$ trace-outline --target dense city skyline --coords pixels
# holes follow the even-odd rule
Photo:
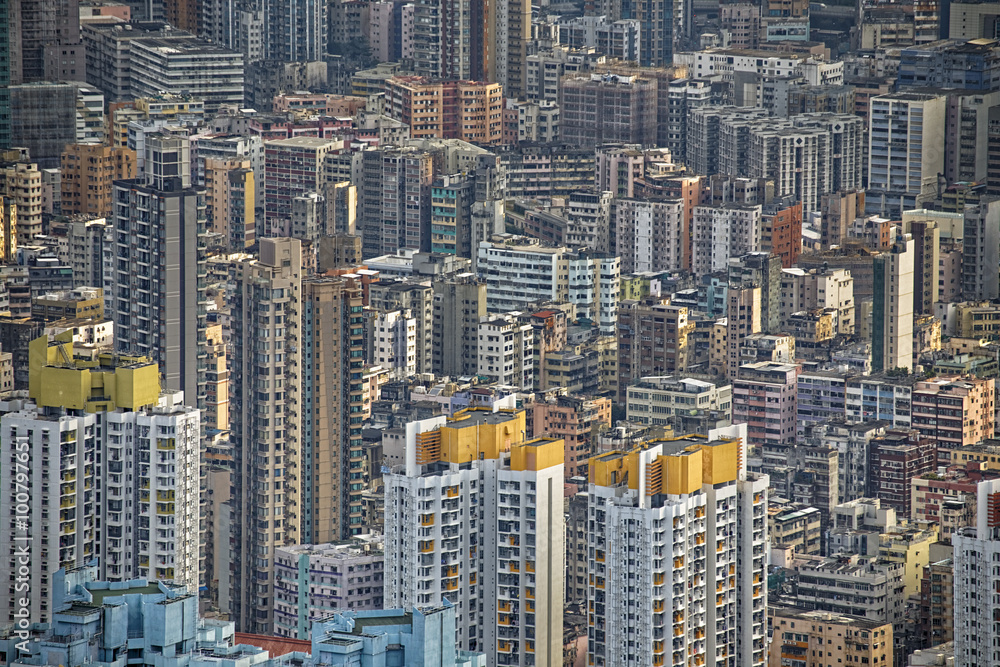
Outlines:
[[[412,0],[0,0],[0,488],[0,666],[323,667],[338,665],[640,667],[987,667],[1000,664],[1000,439],[997,434],[1000,326],[1000,2],[741,0],[642,1]]]

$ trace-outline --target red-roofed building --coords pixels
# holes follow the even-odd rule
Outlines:
[[[236,644],[240,644],[256,646],[267,651],[272,659],[295,652],[311,653],[311,641],[305,640],[293,639],[237,632],[234,639]]]

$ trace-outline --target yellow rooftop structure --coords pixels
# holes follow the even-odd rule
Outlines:
[[[29,397],[40,407],[53,407],[93,412],[112,411],[118,408],[133,410],[156,404],[160,393],[158,365],[146,357],[120,356],[112,354],[109,350],[88,345],[74,346],[71,330],[52,337],[42,336],[29,343]]]
[[[417,434],[417,464],[425,465],[437,462],[461,464],[481,459],[497,459],[502,452],[509,452],[514,444],[522,443],[525,439],[526,425],[525,411],[503,410],[495,412],[488,408],[467,408],[457,412],[440,428]]]
[[[682,495],[697,492],[704,485],[714,485],[737,480],[741,463],[741,440],[724,438],[712,440],[700,435],[689,435],[681,437],[646,442],[628,452],[613,451],[590,458],[589,483],[606,487],[624,485],[637,491],[644,485],[646,495]]]

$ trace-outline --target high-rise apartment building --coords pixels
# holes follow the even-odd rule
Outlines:
[[[776,195],[793,195],[801,202],[804,215],[820,210],[822,195],[859,187],[863,135],[863,122],[854,115],[817,113],[794,116],[784,123],[758,123],[750,132],[750,146],[748,150],[748,171],[745,175],[755,178],[774,178]]]
[[[205,291],[206,214],[204,190],[192,187],[190,177],[190,142],[187,137],[164,134],[148,136],[145,143],[147,169],[143,178],[117,181],[113,185],[113,223],[116,245],[112,251],[113,267],[106,286],[107,315],[115,322],[116,348],[120,353],[148,356],[159,363],[165,386],[182,390],[187,403],[202,407],[204,402],[204,380],[201,356],[205,341],[207,297]]]
[[[19,57],[19,53],[12,53],[11,42],[16,46],[19,40],[16,36],[12,41],[11,24],[17,0],[4,0],[0,5],[0,149],[6,149],[12,147],[11,121],[10,84],[19,82],[20,76],[12,76],[12,54],[15,59]]]
[[[264,13],[264,33],[265,43],[264,54],[266,59],[288,62],[317,61],[323,59],[328,51],[327,35],[328,29],[328,3],[323,0],[264,0],[262,9]]]
[[[716,206],[695,206],[690,233],[691,247],[692,269],[696,274],[701,275],[727,270],[730,258],[760,251],[762,246],[763,218],[761,205],[729,203]]]
[[[475,197],[475,179],[467,174],[440,175],[433,181],[431,189],[430,230],[430,251],[472,258],[475,246],[473,240],[472,208]]]
[[[657,135],[657,83],[655,79],[607,73],[597,73],[562,78],[559,88],[559,102],[561,111],[560,136],[568,145],[591,148],[607,143],[622,143],[655,146]]]
[[[17,247],[17,238],[18,218],[17,205],[13,197],[0,195],[0,261],[9,262],[14,260]]]
[[[612,21],[631,19],[640,21],[641,45],[639,64],[648,67],[671,66],[674,53],[681,50],[685,39],[690,35],[694,17],[693,5],[683,0],[661,0],[636,4],[614,0],[603,0],[595,3],[598,13],[606,16]]]
[[[869,112],[868,189],[865,196],[868,211],[885,215],[898,215],[903,211],[918,208],[918,199],[936,195],[939,174],[944,172],[944,143],[946,100],[945,96],[926,93],[900,92],[870,98]]]
[[[42,174],[35,163],[20,162],[0,169],[0,192],[6,197],[12,198],[17,208],[17,243],[23,245],[30,244],[35,236],[42,233]]]
[[[624,402],[628,385],[642,377],[682,373],[687,370],[689,354],[689,337],[695,330],[696,324],[689,320],[688,307],[671,305],[667,298],[650,298],[644,301],[628,300],[621,302],[618,313],[618,399]]]
[[[722,141],[721,125],[730,120],[741,123],[768,118],[764,109],[747,109],[731,106],[720,106],[702,103],[690,107],[685,120],[688,136],[685,142],[685,163],[696,173],[710,176],[721,173],[722,155],[721,145]],[[731,164],[739,161],[734,155],[730,160]],[[732,145],[734,151],[740,149],[740,144]],[[745,151],[748,147],[744,145],[741,149]],[[726,174],[733,177],[739,174]],[[768,122],[773,125],[773,121]]]
[[[991,592],[1000,587],[1000,575],[993,564],[1000,558],[1000,520],[996,509],[1000,506],[1000,480],[981,481],[977,487],[976,518],[974,526],[958,530],[952,537],[954,560],[954,652],[956,665],[968,666],[997,667],[1000,663],[1000,649],[995,644],[994,638],[1000,635],[1000,608]]]
[[[732,258],[728,262],[728,280],[730,286],[745,287],[759,287],[761,291],[761,332],[776,334],[781,330],[781,285],[782,269],[781,258],[774,253],[762,252],[752,252],[741,256]]]
[[[762,361],[741,366],[733,383],[733,423],[747,424],[748,444],[762,449],[766,465],[769,461],[769,454],[774,454],[779,459],[796,441],[797,397],[797,381],[799,367],[793,364]]]
[[[431,187],[434,171],[433,156],[428,152],[411,147],[401,148],[388,148],[362,152],[362,177],[359,189],[359,219],[363,241],[363,256],[370,257],[396,253],[402,248],[426,251],[430,250]]]
[[[609,452],[592,459],[589,480],[589,585],[588,620],[595,633],[588,649],[588,663],[605,667],[635,664],[660,664],[763,665],[766,659],[767,629],[766,613],[767,477],[746,472],[746,445],[739,438],[690,436],[673,440],[647,442],[634,450]]]
[[[628,274],[646,271],[670,271],[684,268],[689,246],[689,230],[686,221],[684,201],[680,199],[651,200],[617,198],[612,201],[612,216],[615,246],[612,250],[621,257],[621,273]]]
[[[195,587],[198,583],[199,533],[199,410],[183,406],[180,392],[160,391],[157,366],[147,358],[112,355],[111,350],[93,346],[75,347],[68,332],[50,341],[47,335],[30,342],[29,400],[19,399],[6,404],[0,439],[0,478],[6,486],[23,489],[27,523],[22,529],[2,531],[4,570],[15,573],[21,565],[29,568],[31,618],[51,620],[54,577],[59,567],[76,568],[97,559],[101,580],[126,581],[138,578],[169,579]],[[0,604],[0,616],[5,623],[15,621],[15,595],[4,595]],[[10,526],[16,517],[14,503],[3,503],[0,514]],[[17,563],[15,544],[27,549],[29,561]]]
[[[328,154],[338,151],[342,147],[342,142],[314,137],[294,137],[265,142],[265,182],[264,187],[265,225],[261,235],[276,236],[289,234],[291,230],[292,204],[295,198],[311,192],[321,194],[325,183],[325,159]]]
[[[990,300],[1000,298],[1000,271],[993,266],[1000,266],[1000,199],[991,197],[982,199],[976,206],[968,207],[964,213],[964,232],[961,257],[962,279],[962,296],[968,300]]]
[[[241,252],[254,244],[256,237],[255,203],[256,199],[256,182],[250,161],[246,159],[232,160],[223,160],[208,157],[205,161],[206,212],[208,228],[221,236],[226,246],[233,252]]]
[[[939,301],[941,289],[939,283],[940,269],[940,228],[935,220],[913,220],[910,224],[910,231],[914,241],[914,313],[928,315],[933,313],[934,304]],[[1000,252],[1000,243],[998,243],[998,252]],[[1000,277],[1000,269],[997,276]]]
[[[300,354],[302,414],[312,416],[302,420],[301,429],[301,541],[314,544],[339,541],[361,533],[363,517],[362,493],[365,489],[363,478],[364,451],[362,447],[362,408],[364,401],[364,337],[362,284],[357,277],[310,277],[302,282],[301,327],[301,349],[291,340],[287,354]]]
[[[126,147],[111,147],[96,143],[68,145],[62,154],[61,161],[62,176],[61,181],[61,213],[67,216],[78,214],[100,217],[106,217],[112,215],[112,181],[132,179],[136,176],[136,152]]]
[[[226,343],[223,333],[223,325],[216,318],[206,326],[206,397],[202,420],[207,430],[228,431],[229,421],[230,383]]]
[[[231,505],[231,571],[230,612],[238,627],[249,632],[269,634],[273,628],[274,564],[276,547],[301,542],[302,504],[300,490],[302,482],[301,450],[302,375],[300,346],[302,342],[301,244],[298,240],[285,238],[261,239],[259,259],[246,260],[237,268],[237,289],[232,306],[230,436],[235,458]]]
[[[109,280],[111,271],[110,260],[114,244],[111,227],[106,218],[96,218],[89,220],[72,220],[66,223],[69,262],[72,267],[74,285],[79,286],[87,285],[104,287]],[[110,313],[109,300],[108,287],[105,291],[105,311]]]
[[[462,2],[458,0],[418,0],[414,3],[413,16],[413,70],[421,76],[451,80],[485,79],[486,50],[485,33],[489,24],[484,2]]]
[[[431,370],[436,374],[459,377],[475,375],[479,372],[478,353],[478,341],[480,320],[487,314],[487,285],[470,272],[436,280],[433,283]]]
[[[76,108],[77,90],[74,85],[67,83],[36,82],[8,87],[11,104],[10,116],[12,137],[17,139],[18,145],[25,148],[33,161],[37,162],[44,168],[56,167],[59,163],[59,156],[66,145],[77,141],[77,117]]]
[[[549,665],[562,660],[563,581],[565,576],[563,499],[563,442],[552,438],[525,439],[525,412],[470,409],[461,411],[444,425],[437,419],[411,423],[406,426],[405,467],[385,476],[385,605],[390,606],[440,605],[446,599],[457,606],[457,642],[460,649],[485,651],[488,665]]]
[[[914,281],[914,242],[910,234],[899,237],[891,249],[874,257],[874,296],[872,308],[872,367],[874,371],[886,371],[901,368],[911,369],[913,364],[913,303]]]
[[[737,377],[741,363],[741,346],[746,337],[762,332],[762,289],[756,286],[746,287],[734,286],[726,291],[726,311],[724,365],[726,375],[731,381]]]
[[[3,56],[11,85],[35,81],[83,80],[84,70],[83,50],[80,40],[80,22],[78,1],[73,0],[6,0],[0,8],[0,15],[6,23],[4,32],[8,45]]]
[[[535,385],[535,374],[533,349],[534,341],[534,332],[532,326],[521,322],[509,315],[489,315],[481,319],[478,335],[478,376],[487,378],[489,382],[517,387],[523,390],[532,390]]]

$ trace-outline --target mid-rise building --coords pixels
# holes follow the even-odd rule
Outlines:
[[[822,514],[820,510],[814,507],[804,507],[797,505],[783,507],[772,505],[768,516],[769,533],[773,549],[791,549],[794,554],[820,555],[822,545]]]
[[[905,564],[887,561],[871,556],[853,554],[827,558],[812,556],[795,557],[791,565],[798,577],[798,603],[808,609],[837,614],[850,614],[883,624],[890,624],[896,629],[900,629],[904,618],[906,597],[904,580]]]
[[[312,623],[324,619],[337,612],[357,612],[383,609],[383,573],[384,559],[380,542],[373,536],[363,536],[344,543],[307,544],[278,547],[275,551],[275,565],[274,632],[275,636],[304,639],[311,637]]]
[[[870,620],[862,617],[777,606],[769,610],[769,623],[774,639],[770,648],[769,667],[778,667],[787,661],[801,661],[812,664],[807,658],[822,652],[823,660],[839,664],[853,663],[879,665],[892,663],[894,654],[893,627],[891,623]]]
[[[519,322],[516,318],[509,316],[487,315],[480,321],[478,335],[478,375],[498,384],[512,386],[526,391],[535,387],[535,374],[533,350],[534,342],[534,331],[532,325]]]
[[[589,318],[606,336],[614,333],[617,321],[620,274],[620,260],[616,257],[584,249],[574,250],[569,248],[544,246],[529,239],[518,239],[516,243],[480,242],[478,250],[478,269],[487,286],[487,308],[494,312],[507,312],[520,309],[534,303],[549,301],[575,304],[578,317]]]
[[[804,270],[798,268],[782,269],[781,281],[780,312],[780,320],[783,326],[794,313],[818,309],[836,311],[835,332],[840,335],[853,335],[856,326],[855,322],[854,279],[847,269]]]
[[[870,212],[886,215],[899,215],[902,211],[917,208],[918,200],[924,197],[932,197],[936,192],[938,175],[944,172],[944,140],[946,101],[944,96],[926,93],[900,92],[871,98],[869,111],[868,188],[866,195],[866,206]]]
[[[911,88],[943,88],[976,91],[983,93],[997,89],[1000,85],[1000,60],[995,52],[996,42],[992,39],[975,39],[964,43],[947,40],[934,41],[930,43],[918,44],[900,50],[900,59],[897,85],[900,90]]]
[[[761,251],[762,244],[763,222],[761,205],[731,203],[714,206],[695,206],[690,234],[691,242],[691,270],[699,276],[727,269],[730,258]]]
[[[742,256],[730,258],[727,265],[729,286],[738,288],[757,287],[761,289],[761,332],[777,334],[781,329],[781,278],[782,274],[781,259],[777,254],[765,252],[751,252]]]
[[[564,473],[567,480],[575,476],[586,477],[589,458],[597,453],[597,437],[602,430],[611,426],[611,400],[606,397],[587,398],[582,396],[567,394],[561,394],[536,401],[531,408],[529,430],[534,436],[546,436],[560,439],[565,443],[564,462]]]
[[[979,378],[937,377],[916,382],[913,386],[912,397],[912,427],[925,437],[931,438],[940,446],[958,447],[982,443],[984,439],[993,437],[995,424],[995,380]]]
[[[42,233],[42,175],[35,163],[20,162],[0,169],[0,193],[12,199],[17,209],[16,238],[18,245],[29,245],[35,236]]]
[[[206,111],[217,112],[222,105],[231,104],[242,106],[244,101],[244,60],[242,54],[196,39],[170,39],[150,37],[132,40],[128,53],[128,60],[130,71],[130,92],[135,97],[155,96],[163,93],[191,95],[203,99]]]
[[[695,329],[695,323],[690,320],[687,307],[671,305],[668,299],[649,298],[643,301],[628,300],[621,302],[618,314],[618,344],[619,400],[624,400],[630,384],[639,378],[683,372],[687,369],[690,349],[689,338]]]
[[[593,522],[588,532],[589,564],[588,620],[595,629],[594,643],[588,647],[588,661],[607,667],[645,662],[682,663],[689,659],[716,665],[725,661],[724,656],[738,656],[744,665],[763,665],[766,659],[766,627],[767,587],[764,583],[767,536],[767,477],[746,472],[745,443],[738,438],[690,436],[673,440],[647,442],[634,450],[608,452],[592,459],[588,491],[588,520]]]
[[[890,430],[870,441],[869,489],[867,496],[880,500],[881,506],[893,509],[898,516],[905,518],[915,518],[912,511],[911,480],[924,474],[937,470],[938,464],[937,446],[934,440],[924,435],[919,430],[915,429],[910,431]]]
[[[416,321],[407,310],[371,311],[368,320],[368,338],[369,362],[380,366],[389,370],[391,379],[405,379],[416,374],[416,346],[417,342]]]
[[[672,416],[685,414],[698,410],[717,411],[724,416],[731,416],[732,404],[732,387],[728,385],[717,386],[709,382],[677,376],[644,377],[628,386],[626,407],[628,422],[651,425],[670,425]]]
[[[433,289],[430,285],[408,282],[377,282],[368,285],[369,305],[374,309],[385,312],[394,311],[408,311],[415,322],[415,363],[416,373],[431,373],[432,342],[433,320],[432,315]]]
[[[135,152],[128,148],[112,147],[96,143],[83,144],[71,144],[63,151],[61,161],[61,213],[67,216],[78,214],[100,217],[110,216],[113,210],[112,201],[112,181],[135,178]]]
[[[386,115],[409,125],[411,138],[459,139],[478,144],[502,144],[503,132],[504,91],[502,84],[463,80],[433,80],[422,77],[390,77],[385,84]]]
[[[690,240],[683,199],[670,199],[657,201],[625,198],[614,198],[612,205],[612,216],[615,246],[612,250],[621,257],[622,273],[627,274],[648,271],[664,271],[679,270],[687,266]]]
[[[785,363],[759,362],[741,366],[733,385],[733,423],[747,424],[748,442],[750,446],[762,448],[766,464],[770,452],[779,460],[796,441],[796,411],[798,366]]]
[[[879,420],[884,421],[893,428],[908,428],[913,425],[912,414],[912,397],[915,381],[913,377],[891,377],[883,373],[866,377],[858,376],[848,378],[845,398],[847,417],[848,421],[856,421]]]
[[[655,79],[606,73],[562,78],[559,89],[560,131],[562,140],[573,146],[591,148],[608,143],[622,143],[655,146],[657,134],[657,83]]]
[[[73,280],[75,285],[105,285],[105,276],[110,267],[106,267],[106,256],[110,256],[113,240],[110,226],[105,217],[89,219],[70,220],[66,225],[66,231],[69,259],[69,263],[73,270]],[[105,299],[110,295],[105,294]]]
[[[431,369],[436,374],[452,376],[472,376],[479,372],[478,352],[479,328],[482,318],[487,315],[487,285],[471,273],[463,273],[433,281],[431,337]]]
[[[0,195],[0,259],[5,262],[11,262],[16,255],[17,245],[18,212],[17,205],[12,196]]]
[[[342,142],[314,137],[296,137],[265,142],[265,179],[264,184],[265,234],[274,236],[290,234],[293,202],[294,198],[313,193],[322,193],[325,182],[325,161],[328,154],[338,151],[342,147]]]

